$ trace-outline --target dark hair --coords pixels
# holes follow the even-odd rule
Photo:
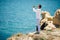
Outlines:
[[[38,8],[40,9],[42,7],[39,3]]]

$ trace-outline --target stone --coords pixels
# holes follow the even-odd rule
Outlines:
[[[43,11],[42,14],[42,19],[40,23],[41,26],[44,22],[50,21],[53,21],[53,16],[51,16],[49,12],[45,11]]]
[[[9,40],[33,40],[33,38],[26,35],[24,35],[19,37],[15,36],[11,36],[13,37],[6,39]]]
[[[60,9],[58,9],[55,13],[53,20],[53,23],[56,25],[60,25]]]
[[[53,25],[53,21],[48,21],[45,23],[49,24],[43,29],[50,30],[52,30],[56,28],[54,24]]]
[[[53,20],[53,16],[51,16],[49,12],[45,11],[43,11],[42,14],[42,19],[47,19],[47,21],[52,21]]]

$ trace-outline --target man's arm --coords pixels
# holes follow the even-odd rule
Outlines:
[[[36,11],[35,6],[33,6],[33,11],[36,12],[37,12],[37,9]]]

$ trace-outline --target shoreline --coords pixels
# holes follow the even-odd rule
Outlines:
[[[25,34],[20,34],[22,33],[15,34],[7,39],[8,40],[18,40],[16,39],[21,40],[59,40],[60,38],[60,28],[57,28],[53,30],[43,30],[39,33],[41,34],[33,34],[36,32]]]

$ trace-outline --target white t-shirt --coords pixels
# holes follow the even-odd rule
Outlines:
[[[33,8],[33,11],[36,12],[36,19],[41,19],[41,9],[37,9]]]

